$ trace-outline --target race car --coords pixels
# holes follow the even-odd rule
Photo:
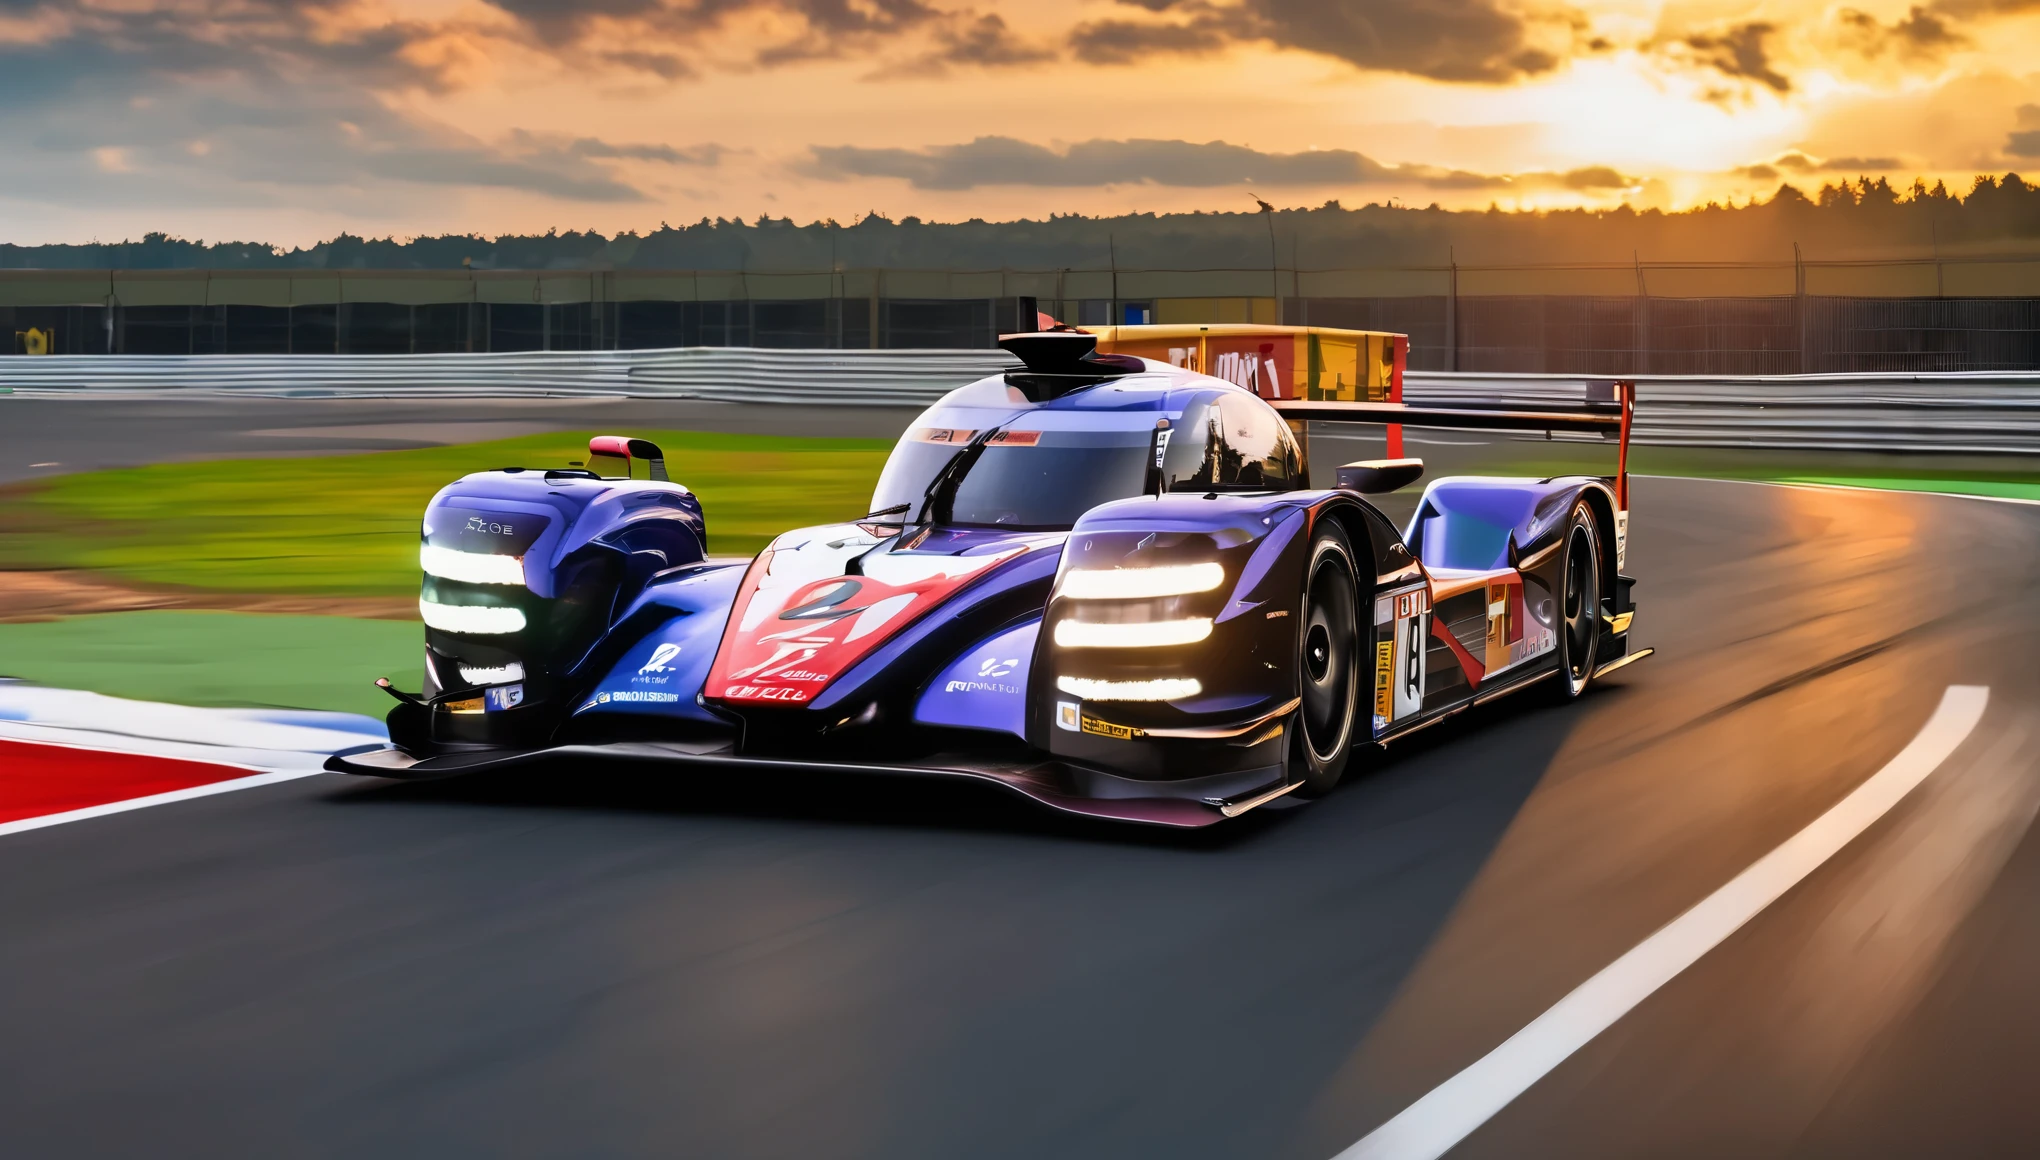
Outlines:
[[[598,758],[660,763],[690,777],[767,778],[786,769],[978,779],[1071,814],[1187,828],[1327,794],[1364,756],[1473,705],[1543,683],[1565,698],[1649,650],[1630,651],[1632,580],[1621,573],[1626,547],[1629,384],[1605,384],[1576,411],[1431,410],[1386,402],[1267,397],[1196,369],[1096,350],[1097,336],[1065,328],[1002,337],[1018,366],[950,392],[918,417],[893,449],[862,519],[783,533],[747,564],[708,561],[701,503],[668,476],[661,449],[642,439],[598,437],[583,468],[479,471],[441,490],[424,513],[421,553],[426,688],[399,698],[388,718],[391,745],[334,756],[329,770],[414,779]],[[1614,477],[1436,479],[1402,531],[1365,498],[1415,483],[1424,465],[1407,457],[1345,464],[1313,487],[1306,424],[1327,421],[1604,433],[1620,440]]]

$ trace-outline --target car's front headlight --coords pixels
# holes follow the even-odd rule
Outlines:
[[[421,619],[428,627],[444,632],[460,635],[503,635],[521,632],[527,625],[525,614],[516,607],[449,605],[421,597],[419,607]]]
[[[522,557],[505,555],[470,552],[427,544],[421,545],[420,558],[422,570],[432,577],[458,582],[482,584],[524,585],[526,581]]]
[[[1226,573],[1221,563],[1208,561],[1192,564],[1103,569],[1073,568],[1064,574],[1059,592],[1062,596],[1073,599],[1097,599],[1126,600],[1188,595],[1209,591],[1224,583]]]
[[[1132,622],[1089,622],[1067,619],[1056,622],[1053,635],[1054,643],[1061,648],[1132,648],[1177,646],[1200,642],[1211,635],[1213,622],[1208,616],[1173,620]]]

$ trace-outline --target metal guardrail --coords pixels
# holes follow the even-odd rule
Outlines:
[[[1932,374],[1770,376],[1760,377],[1638,376],[1634,442],[1651,445],[1915,452],[2030,454],[2040,452],[2040,372],[1969,372]],[[1585,376],[1537,375],[1494,376],[1423,373],[1406,377],[1405,396],[1410,403],[1463,406],[1545,406],[1578,402]]]
[[[290,397],[543,396],[621,395],[808,405],[925,405],[955,387],[1014,364],[1010,357],[996,350],[775,350],[742,348],[692,348],[667,350],[358,356],[68,356],[0,359],[0,387],[23,396],[240,394]],[[2040,371],[1749,377],[1640,376],[1635,440],[1642,444],[1848,450],[2040,453]],[[1587,376],[1410,373],[1405,388],[1407,402],[1441,406],[1546,407],[1577,402]]]
[[[628,392],[630,370],[647,356],[673,352],[604,351],[399,355],[90,355],[0,358],[0,387],[20,395],[48,396],[80,393],[161,395],[234,394],[272,396],[491,395],[522,394],[606,395]]]
[[[722,348],[687,348],[625,351],[390,355],[166,355],[68,356],[0,358],[0,388],[19,395],[118,394],[231,394],[265,396],[454,397],[617,395],[683,397],[732,402],[766,401],[818,405],[925,405],[955,386],[1017,364],[998,350],[857,350]]]

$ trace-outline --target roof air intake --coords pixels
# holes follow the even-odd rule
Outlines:
[[[1097,336],[1073,328],[1000,335],[998,346],[1021,360],[1026,370],[1007,373],[1006,382],[1037,402],[1107,380],[1141,372],[1147,368],[1140,359],[1126,355],[1096,354]]]

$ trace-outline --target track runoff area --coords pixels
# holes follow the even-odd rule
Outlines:
[[[556,770],[510,778],[398,786],[316,773],[322,754],[371,740],[339,716],[187,711],[0,686],[0,994],[10,1066],[0,1106],[19,1154],[338,1154],[393,1147],[420,1154],[1441,1156],[2026,1154],[2040,1133],[2025,1079],[2040,1062],[2040,953],[2034,674],[2040,631],[2027,596],[2040,556],[2040,511],[1949,497],[1642,478],[1631,533],[1641,624],[1660,654],[1569,707],[1525,697],[1478,712],[1470,728],[1413,742],[1320,804],[1188,838],[1073,824],[982,793],[886,783],[679,787],[627,772]]]

